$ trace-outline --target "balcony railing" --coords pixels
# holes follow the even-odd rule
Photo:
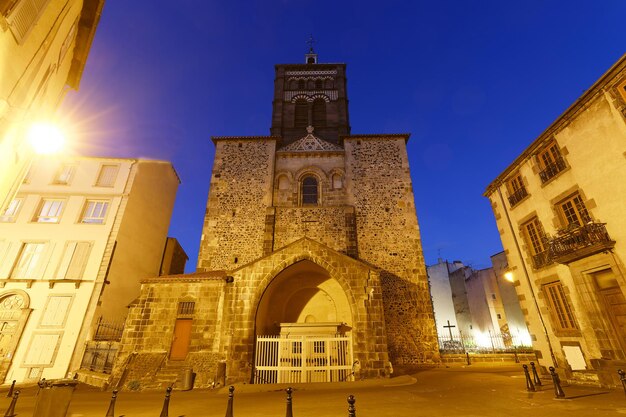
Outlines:
[[[508,200],[510,204],[511,207],[513,207],[527,196],[528,196],[528,193],[525,187],[518,188],[515,192],[508,196]]]
[[[541,171],[539,173],[542,183],[545,183],[552,178],[562,171],[567,167],[563,158],[559,156],[555,160],[555,161],[549,164]]]
[[[124,321],[115,321],[105,320],[103,317],[99,317],[95,330],[93,337],[93,341],[120,341],[121,339],[124,327]]]
[[[535,269],[539,269],[545,266],[549,265],[553,263],[553,261],[550,255],[550,251],[547,250],[532,256],[533,268]]]
[[[80,368],[86,370],[108,374],[110,374],[113,368],[115,358],[119,348],[119,343],[111,341],[107,342],[88,341],[86,347]]]
[[[550,254],[552,259],[557,262],[566,264],[593,254],[611,249],[615,245],[615,241],[611,240],[604,223],[589,223],[582,226],[575,226],[559,232],[559,234],[550,240]]]

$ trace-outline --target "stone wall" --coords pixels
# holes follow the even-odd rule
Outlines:
[[[328,246],[341,253],[347,253],[346,210],[349,212],[354,211],[349,207],[306,207],[286,208],[276,207],[274,247],[276,249],[283,247],[305,236]]]
[[[140,297],[130,308],[112,375],[114,381],[124,387],[129,388],[128,384],[137,385],[141,388],[164,386],[176,379],[183,368],[192,367],[196,373],[196,386],[210,386],[215,378],[217,361],[225,359],[224,345],[227,340],[223,330],[223,310],[225,294],[224,287],[226,285],[223,276],[206,274],[188,275],[149,279],[143,283]],[[189,353],[184,361],[170,361],[169,355],[177,319],[191,319],[192,323]],[[179,302],[195,302],[193,314],[179,314]]]
[[[352,136],[344,139],[346,158],[346,180],[347,192],[355,207],[358,248],[358,257],[382,269],[381,276],[389,352],[392,362],[400,364],[429,362],[438,358],[438,350],[434,320],[416,213],[404,136]]]
[[[216,139],[216,151],[198,260],[198,271],[221,270],[230,269],[247,263],[262,256],[263,250],[265,215],[265,208],[271,206],[272,187],[274,167],[275,140],[270,138],[264,139],[255,138],[250,140]]]

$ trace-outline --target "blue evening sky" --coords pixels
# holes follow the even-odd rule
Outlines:
[[[190,259],[186,271],[195,269],[214,152],[211,135],[269,135],[275,63],[302,63],[309,33],[314,35],[320,62],[346,62],[352,133],[412,133],[408,148],[418,217],[427,265],[440,258],[463,261],[477,267],[489,267],[489,256],[503,250],[488,201],[482,194],[487,186],[539,134],[626,52],[624,29],[626,2],[619,0],[587,1],[396,1],[284,0],[280,1],[144,0],[121,1],[107,0],[78,94],[69,94],[60,112],[75,124],[74,146],[77,153],[95,156],[136,157],[171,160],[182,179],[169,233],[180,240]]]

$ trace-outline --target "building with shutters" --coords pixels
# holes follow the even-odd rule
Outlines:
[[[34,152],[26,138],[30,125],[35,122],[48,122],[54,119],[56,109],[69,89],[78,89],[81,78],[104,4],[104,0],[0,0],[0,168],[0,210],[4,210],[11,201],[21,184],[31,162]]]
[[[129,313],[113,375],[112,386],[141,388],[166,386],[177,380],[185,368],[193,367],[197,387],[240,381],[257,383],[342,381],[357,378],[388,377],[393,369],[437,362],[438,348],[406,148],[409,134],[350,134],[345,63],[319,63],[313,51],[306,55],[305,63],[276,65],[270,136],[214,137],[215,155],[196,273],[143,280],[141,295]]]
[[[97,320],[101,317],[106,322],[123,321],[127,313],[127,306],[139,295],[139,279],[160,274],[169,225],[179,178],[169,162],[126,159],[76,157],[74,158],[41,158],[36,159],[25,181],[6,210],[0,213],[0,376],[2,381],[16,380],[22,382],[64,377],[78,369],[86,341],[92,337]]]
[[[619,385],[617,369],[626,365],[626,212],[624,204],[626,200],[626,56],[623,56],[554,122],[502,173],[488,186],[485,195],[490,200],[507,258],[510,272],[514,275],[517,293],[526,317],[539,362],[543,368],[554,366],[564,378]]]

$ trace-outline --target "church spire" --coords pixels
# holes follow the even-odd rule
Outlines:
[[[314,47],[315,41],[312,34],[310,34],[309,39],[305,42],[309,45],[309,50],[307,54],[305,54],[305,63],[308,64],[317,64],[317,55],[314,51]]]

